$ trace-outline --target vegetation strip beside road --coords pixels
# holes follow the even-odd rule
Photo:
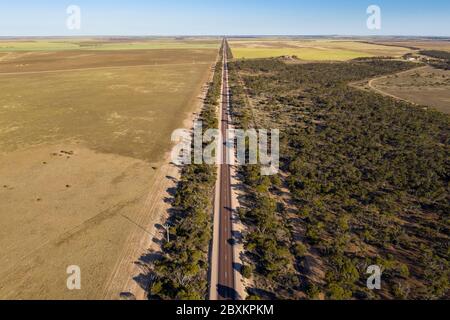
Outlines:
[[[150,298],[185,300],[201,300],[206,299],[208,292],[208,256],[209,248],[212,237],[212,201],[217,174],[216,165],[192,164],[183,167],[173,203],[174,212],[171,217],[170,242],[163,245],[164,257],[155,263],[155,272],[157,279],[150,288]],[[222,68],[222,49],[216,66],[213,80],[209,87],[201,115],[204,132],[209,129],[217,129],[218,125],[217,112],[221,90]]]
[[[245,199],[241,199],[242,207],[238,210],[240,218],[248,230],[244,236],[244,245],[246,252],[245,262],[242,268],[242,273],[245,278],[256,277],[255,288],[249,288],[248,300],[258,300],[262,298],[273,298],[288,297],[287,292],[290,287],[298,285],[294,267],[294,257],[290,249],[295,250],[291,245],[291,235],[287,226],[287,221],[276,202],[273,190],[280,186],[281,181],[278,176],[261,176],[261,165],[247,165],[239,168],[239,175],[245,186]],[[245,130],[258,128],[254,118],[252,109],[241,81],[235,63],[230,63],[231,109],[236,126]],[[264,290],[258,289],[260,285]]]

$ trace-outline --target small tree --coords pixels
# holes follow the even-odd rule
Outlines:
[[[303,243],[297,242],[295,245],[294,249],[296,257],[298,258],[302,258],[307,254],[308,250],[307,248]]]

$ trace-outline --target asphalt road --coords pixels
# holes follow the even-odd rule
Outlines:
[[[219,247],[219,263],[218,268],[219,272],[218,281],[218,296],[220,300],[232,300],[236,299],[235,283],[235,279],[233,267],[234,260],[232,228],[232,214],[231,183],[231,170],[226,160],[227,148],[224,142],[222,146],[223,150],[222,155],[222,160],[220,167],[220,224]],[[224,55],[223,78],[222,85],[223,87],[221,111],[222,114],[221,129],[225,142],[226,140],[226,135],[229,124],[229,107],[227,53],[225,46]]]

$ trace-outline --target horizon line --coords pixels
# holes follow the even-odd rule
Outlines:
[[[450,41],[450,35],[446,36],[438,35],[366,35],[336,34],[230,34],[226,35],[216,34],[171,34],[165,35],[149,34],[145,35],[143,34],[139,35],[135,34],[126,35],[104,34],[92,34],[88,35],[14,35],[8,36],[4,35],[0,35],[0,39],[3,38],[71,38],[94,37],[115,37],[119,38],[134,37],[138,38],[151,37],[160,37],[158,38],[167,37],[219,37],[217,38],[226,37],[232,38],[241,37],[329,37],[342,38],[346,37],[363,38],[386,38],[390,37],[397,38],[436,38]]]

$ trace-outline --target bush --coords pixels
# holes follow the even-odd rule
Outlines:
[[[247,279],[250,279],[253,273],[253,269],[252,267],[248,265],[244,265],[242,268],[241,273],[242,271],[242,276]]]
[[[352,293],[351,291],[344,288],[337,283],[331,283],[328,287],[328,295],[329,299],[334,300],[348,300],[352,298]]]
[[[303,243],[297,242],[295,245],[294,249],[295,255],[298,258],[302,258],[307,254],[308,250],[306,246]]]
[[[262,299],[258,296],[256,295],[250,295],[248,296],[247,296],[246,300],[251,301],[258,301]]]
[[[314,284],[309,284],[307,289],[306,292],[307,295],[309,299],[314,300],[318,299],[320,294],[320,291],[318,287]]]

